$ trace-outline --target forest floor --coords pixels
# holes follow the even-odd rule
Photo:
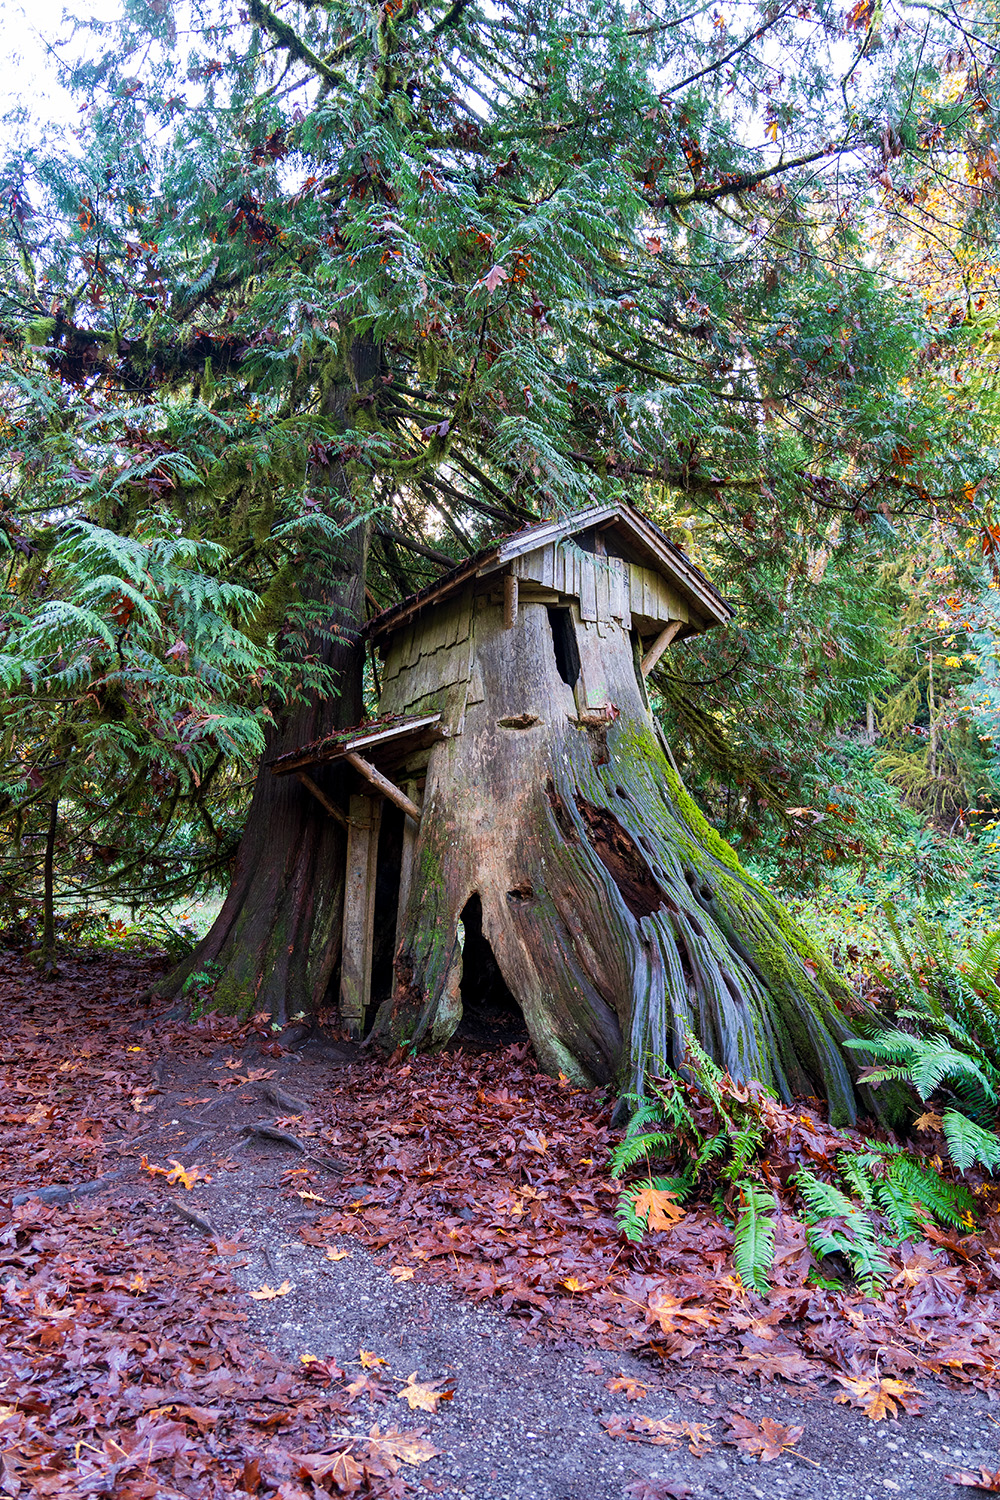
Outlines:
[[[143,998],[159,967],[147,956],[78,953],[46,982],[17,954],[0,955],[3,1114],[0,1123],[0,1495],[151,1497],[251,1495],[521,1500],[662,1500],[674,1496],[937,1500],[971,1472],[1000,1470],[1000,1422],[993,1381],[1000,1362],[1000,1248],[993,1215],[976,1233],[903,1248],[880,1300],[810,1287],[798,1225],[783,1224],[771,1296],[746,1293],[731,1269],[731,1232],[708,1208],[696,1208],[637,1248],[618,1235],[605,1157],[613,1137],[601,1097],[538,1074],[527,1046],[387,1062],[331,1039],[282,1036],[218,1019],[184,1024]],[[789,1157],[825,1150],[818,1116],[788,1113]]]

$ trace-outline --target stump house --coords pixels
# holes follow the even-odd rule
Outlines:
[[[379,1028],[445,1041],[469,1009],[520,1010],[542,1061],[588,1079],[607,1076],[635,996],[627,958],[609,962],[588,930],[601,911],[637,925],[670,902],[653,860],[640,853],[644,815],[633,787],[637,756],[646,768],[664,753],[646,695],[645,678],[672,642],[729,620],[732,610],[705,577],[650,521],[628,505],[615,503],[527,527],[468,559],[430,586],[377,615],[366,628],[381,660],[379,719],[304,747],[272,764],[277,775],[296,774],[348,832],[339,992],[342,1023],[355,1038],[365,1033],[380,1006]],[[322,767],[351,767],[338,800]],[[565,1020],[552,1023],[554,990],[566,995]],[[620,816],[632,797],[632,817]]]

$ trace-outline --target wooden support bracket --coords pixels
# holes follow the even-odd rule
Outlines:
[[[660,633],[642,659],[640,669],[643,677],[648,676],[672,642],[685,622],[680,620],[671,620]]]
[[[326,795],[306,773],[300,771],[296,773],[299,781],[319,802],[327,812],[331,816],[346,829],[349,825],[348,820],[344,813],[331,802]]]
[[[419,826],[421,818],[421,810],[403,791],[361,756],[353,752],[348,752],[344,758],[351,765],[385,797],[399,807]]]

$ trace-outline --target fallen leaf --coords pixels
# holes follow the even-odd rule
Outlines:
[[[545,1154],[548,1148],[548,1142],[546,1137],[542,1132],[531,1129],[524,1131],[524,1140],[527,1148],[540,1154]]]
[[[729,1429],[722,1441],[736,1446],[746,1453],[757,1455],[760,1462],[770,1461],[779,1457],[784,1450],[793,1447],[803,1435],[803,1426],[783,1426],[766,1415],[759,1426],[741,1413],[732,1411],[728,1417]]]
[[[419,1431],[407,1433],[400,1432],[394,1426],[381,1435],[377,1425],[370,1430],[370,1440],[391,1453],[393,1457],[406,1464],[415,1465],[425,1462],[442,1452],[425,1439]]]
[[[406,1400],[411,1410],[425,1410],[429,1412],[435,1412],[439,1403],[443,1400],[453,1400],[453,1391],[444,1387],[444,1381],[437,1381],[429,1383],[419,1383],[415,1371],[407,1379],[405,1386],[398,1394],[399,1399]]]
[[[266,1284],[262,1285],[258,1290],[249,1292],[250,1299],[262,1301],[272,1300],[288,1294],[292,1288],[290,1281],[286,1279],[276,1290]]]
[[[677,1194],[669,1190],[649,1187],[641,1190],[634,1199],[633,1206],[636,1217],[646,1222],[647,1231],[666,1230],[684,1216],[684,1210],[677,1204]]]
[[[359,1349],[359,1359],[363,1368],[368,1369],[372,1369],[379,1365],[387,1365],[388,1361],[370,1351]]]
[[[716,1326],[721,1320],[716,1313],[698,1305],[689,1307],[684,1304],[690,1299],[674,1297],[662,1287],[657,1287],[650,1293],[648,1301],[649,1309],[665,1334],[676,1331],[679,1323],[686,1322],[705,1327]]]
[[[1000,1493],[1000,1470],[992,1473],[983,1468],[976,1472],[963,1470],[944,1473],[943,1478],[954,1485],[961,1485],[993,1493]]]
[[[558,1283],[571,1292],[576,1293],[593,1290],[594,1284],[589,1282],[582,1281],[574,1275],[570,1275]]]
[[[620,1375],[606,1383],[606,1390],[615,1393],[624,1393],[627,1400],[632,1401],[644,1398],[648,1393],[648,1387],[641,1382],[630,1376]]]
[[[414,1270],[410,1267],[400,1264],[389,1267],[389,1273],[394,1279],[398,1283],[409,1281],[414,1278]]]
[[[849,1377],[834,1373],[833,1377],[845,1388],[845,1393],[835,1396],[836,1402],[857,1407],[874,1421],[881,1421],[885,1416],[897,1416],[897,1404],[911,1415],[918,1415],[922,1409],[920,1402],[913,1398],[924,1393],[909,1382],[885,1378]]]
[[[626,1500],[688,1500],[695,1494],[685,1483],[656,1477],[637,1479],[627,1486],[625,1492]]]
[[[921,1131],[941,1131],[943,1124],[943,1119],[941,1115],[933,1111],[925,1111],[914,1120],[914,1129]]]
[[[326,1250],[326,1258],[331,1261],[340,1261],[346,1258],[350,1258],[352,1254],[351,1250],[336,1249],[328,1247]]]
[[[642,1415],[628,1418],[616,1415],[601,1421],[610,1437],[621,1437],[628,1441],[649,1443],[653,1445],[675,1448],[679,1438],[687,1438],[690,1452],[700,1457],[708,1453],[714,1445],[712,1435],[703,1424],[655,1419]]]
[[[328,1201],[319,1195],[308,1190],[298,1189],[295,1195],[305,1202],[311,1202],[324,1204]]]

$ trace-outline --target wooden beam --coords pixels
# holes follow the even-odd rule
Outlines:
[[[648,676],[672,642],[685,622],[680,620],[671,620],[659,634],[653,644],[643,657],[640,666],[643,677]]]
[[[300,782],[319,802],[327,812],[331,816],[346,829],[348,828],[348,819],[345,814],[330,801],[325,794],[306,773],[299,771],[296,776]]]
[[[381,802],[364,794],[350,797],[342,940],[340,1003],[341,1021],[352,1040],[360,1040],[364,1029],[365,1012],[370,999],[378,841],[381,813]]]
[[[344,758],[351,765],[384,796],[398,806],[419,826],[421,815],[420,808],[397,786],[361,756],[353,752],[348,752]]]
[[[405,818],[403,829],[403,844],[401,857],[396,929],[398,944],[398,935],[403,929],[403,921],[411,887],[415,848],[419,830],[412,819]],[[404,791],[416,802],[419,793],[416,780],[410,780],[405,783]]]
[[[504,629],[511,629],[516,622],[518,610],[518,594],[519,586],[517,576],[512,573],[507,573],[504,577]]]

